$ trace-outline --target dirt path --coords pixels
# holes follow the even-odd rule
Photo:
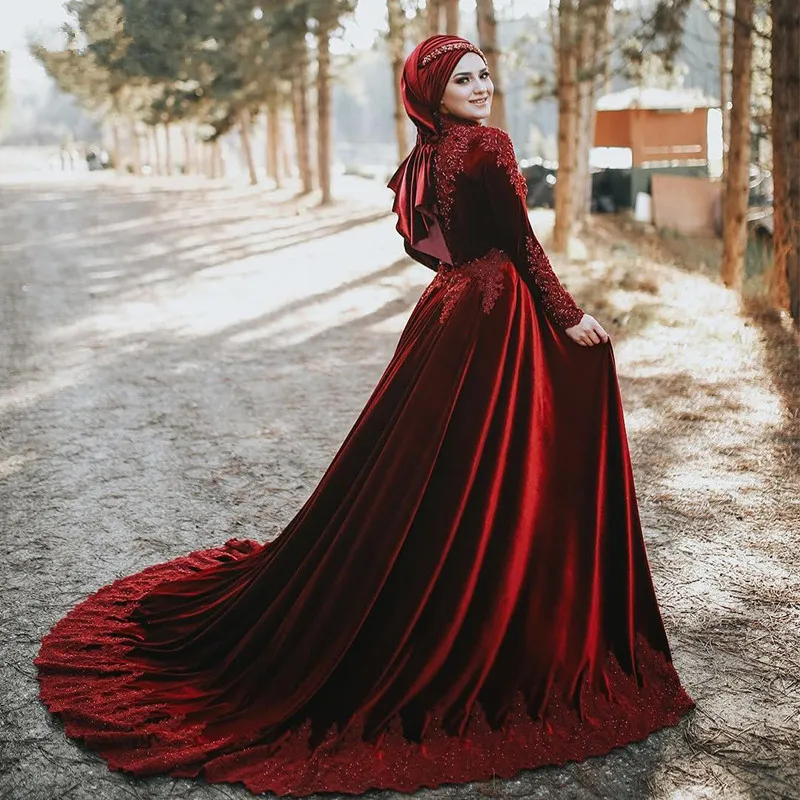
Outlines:
[[[115,577],[233,536],[265,539],[277,534],[313,488],[384,368],[406,317],[431,274],[404,259],[381,190],[372,190],[337,206],[311,215],[287,196],[192,183],[113,182],[103,176],[70,183],[0,184],[0,627],[0,799],[248,798],[243,789],[162,778],[134,780],[108,772],[104,764],[68,741],[37,701],[32,661],[41,635],[74,603]],[[780,325],[740,316],[732,296],[701,270],[677,267],[667,254],[598,224],[590,236],[595,262],[564,265],[559,271],[578,296],[613,332],[650,558],[677,666],[699,709],[685,724],[599,760],[526,774],[517,781],[419,792],[424,798],[607,798],[611,800],[800,797],[800,657],[796,652],[800,617],[800,449],[796,344]]]

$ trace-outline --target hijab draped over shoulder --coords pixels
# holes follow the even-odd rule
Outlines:
[[[417,130],[416,143],[409,155],[400,165],[387,185],[396,193],[393,208],[398,217],[396,228],[411,248],[437,256],[446,256],[446,250],[436,218],[433,167],[435,148],[440,136],[439,107],[449,79],[458,63],[466,53],[473,52],[486,59],[477,46],[458,36],[436,35],[425,40],[414,49],[406,60],[401,81],[401,91],[405,109]]]

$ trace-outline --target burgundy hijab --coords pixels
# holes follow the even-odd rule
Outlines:
[[[417,141],[410,154],[400,165],[387,185],[396,193],[393,210],[398,216],[396,229],[413,248],[451,262],[435,216],[435,200],[433,180],[433,158],[439,137],[438,109],[449,79],[459,61],[468,52],[476,53],[486,60],[479,48],[467,40],[457,36],[435,35],[425,40],[416,47],[406,60],[401,81],[401,91],[406,112],[417,128]]]

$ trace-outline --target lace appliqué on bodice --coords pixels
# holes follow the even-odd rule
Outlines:
[[[445,285],[445,292],[440,321],[444,322],[449,316],[465,290],[472,285],[476,285],[481,295],[481,306],[484,313],[489,315],[502,291],[504,278],[502,268],[503,264],[508,262],[508,256],[501,251],[494,249],[485,255],[471,261],[454,267],[446,266],[440,269],[434,282],[440,286]]]
[[[508,261],[508,256],[495,248],[484,255],[470,261],[452,266],[442,265],[434,282],[437,286],[446,285],[444,301],[440,317],[441,323],[447,319],[464,291],[470,285],[477,285],[482,297],[481,307],[484,313],[490,313],[502,291],[503,279],[502,264]],[[451,123],[445,124],[446,138],[437,150],[435,161],[437,181],[437,211],[445,236],[450,233],[456,180],[463,168],[465,158],[473,140],[485,131],[478,125]],[[523,194],[527,190],[523,176],[519,174]]]
[[[559,327],[568,328],[578,323],[583,316],[583,312],[564,288],[553,270],[551,262],[527,223],[527,211],[526,207],[527,185],[518,165],[510,139],[504,131],[496,128],[442,118],[443,134],[435,156],[437,212],[445,238],[454,235],[452,231],[453,212],[458,177],[464,172],[466,159],[471,149],[476,147],[508,176],[508,183],[518,199],[525,217],[524,227],[519,232],[519,253],[539,292],[546,311]],[[497,283],[502,289],[502,275]],[[496,256],[491,262],[498,264]],[[456,265],[455,270],[464,266]]]
[[[524,177],[520,171],[512,150],[502,144],[508,137],[501,129],[449,122],[445,126],[445,135],[437,150],[435,158],[437,209],[443,229],[448,233],[451,225],[456,182],[458,175],[462,173],[466,156],[473,142],[480,137],[482,146],[495,154],[497,165],[507,171],[513,186],[523,203],[527,195],[527,185]]]

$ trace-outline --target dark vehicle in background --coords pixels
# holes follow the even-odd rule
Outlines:
[[[527,196],[527,207],[535,207],[554,208],[554,188],[556,183],[557,163],[545,161],[539,158],[520,161],[520,169],[526,181],[528,191]]]
[[[85,158],[89,171],[97,171],[109,168],[111,165],[109,154],[107,151],[93,144],[87,149]]]

